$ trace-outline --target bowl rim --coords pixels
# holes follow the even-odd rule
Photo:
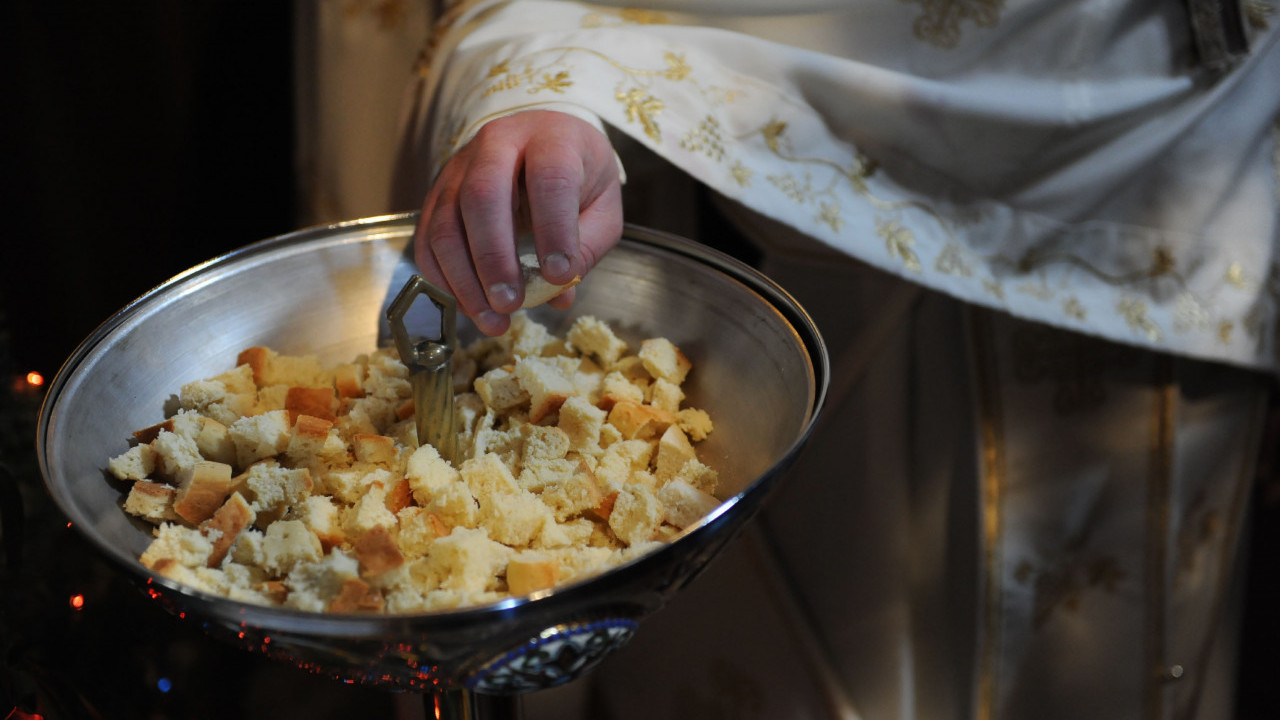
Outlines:
[[[451,622],[486,622],[525,607],[546,606],[557,598],[570,603],[578,595],[588,594],[624,571],[640,565],[665,562],[670,554],[680,551],[686,538],[713,533],[722,521],[746,496],[763,492],[762,481],[788,468],[807,442],[824,408],[830,377],[828,352],[814,320],[786,290],[759,271],[723,252],[667,232],[628,223],[624,225],[621,242],[646,245],[711,266],[760,294],[787,322],[808,356],[809,407],[804,426],[785,452],[770,467],[693,526],[681,531],[673,541],[597,574],[527,596],[503,598],[489,603],[416,613],[321,613],[284,607],[249,604],[187,586],[154,573],[86,527],[65,496],[66,485],[51,478],[48,442],[51,423],[64,387],[93,352],[114,330],[166,292],[250,257],[346,232],[361,232],[351,242],[366,242],[414,231],[419,213],[415,211],[381,215],[309,226],[247,244],[194,265],[156,285],[107,317],[78,344],[51,380],[39,411],[36,446],[39,468],[45,487],[59,509],[94,549],[145,587],[171,592],[199,603],[223,607],[233,603],[244,622],[271,631],[317,633],[350,638],[386,635],[388,628],[446,619]]]

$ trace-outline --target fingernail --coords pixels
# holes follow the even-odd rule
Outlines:
[[[503,316],[498,313],[491,310],[486,310],[477,314],[474,319],[478,327],[487,334],[493,334],[501,324]]]
[[[551,253],[542,258],[540,262],[543,269],[553,278],[560,278],[568,274],[570,270],[570,262],[568,256],[562,253]]]
[[[516,293],[513,287],[505,283],[495,283],[489,287],[487,292],[491,305],[498,307],[506,307],[514,304],[516,297]]]

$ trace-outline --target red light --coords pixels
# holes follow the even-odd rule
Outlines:
[[[44,377],[41,373],[34,371],[26,373],[26,380],[28,384],[34,387],[38,387],[44,385]]]
[[[44,720],[44,716],[37,713],[29,713],[24,711],[20,708],[15,707],[9,714],[5,716],[5,720]]]
[[[79,610],[83,608],[85,600],[83,595],[79,594],[74,594],[70,599],[70,606],[74,609]]]

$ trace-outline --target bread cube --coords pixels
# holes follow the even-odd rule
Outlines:
[[[231,493],[232,485],[232,467],[223,463],[202,460],[181,471],[178,476],[178,488],[174,498],[173,509],[176,514],[192,525],[198,525],[211,517],[222,505]]]
[[[681,480],[673,480],[662,487],[657,494],[664,508],[663,515],[665,522],[681,529],[694,525],[721,504],[719,499]]]
[[[237,467],[246,468],[258,460],[271,457],[284,452],[287,448],[292,435],[292,423],[286,410],[277,410],[254,416],[241,418],[232,423],[229,428],[229,434],[236,447]]]
[[[182,520],[173,509],[173,505],[176,489],[171,485],[144,480],[137,480],[131,487],[124,504],[124,510],[130,514],[158,525],[167,522],[181,522]]]
[[[559,564],[551,557],[543,553],[524,552],[512,557],[508,562],[506,570],[506,578],[509,592],[514,595],[527,595],[538,590],[553,588],[559,578]]]
[[[155,469],[158,457],[154,449],[148,444],[140,444],[130,448],[123,453],[110,459],[108,463],[108,471],[119,480],[139,481],[148,478]]]
[[[210,536],[214,538],[211,552],[206,565],[211,568],[220,566],[242,531],[252,523],[255,516],[250,506],[238,492],[231,494],[219,509],[215,511],[204,527],[211,531]]]
[[[645,368],[652,377],[665,380],[678,386],[683,383],[692,365],[686,356],[669,340],[665,338],[650,338],[643,341],[637,353]]]

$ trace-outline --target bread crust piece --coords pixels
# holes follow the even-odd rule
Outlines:
[[[337,397],[331,387],[316,387],[290,386],[287,390],[284,405],[284,409],[288,411],[291,424],[301,415],[307,415],[331,421],[336,418]]]
[[[661,436],[676,420],[675,414],[652,406],[629,401],[616,403],[609,413],[607,421],[619,430],[625,439],[649,440]]]
[[[559,564],[553,559],[543,554],[523,553],[512,558],[507,564],[506,577],[509,592],[515,595],[526,595],[539,590],[555,587],[560,575]]]
[[[231,493],[232,483],[231,466],[213,461],[202,461],[179,474],[179,486],[174,499],[173,509],[175,513],[192,525],[198,525],[209,519],[223,504]]]
[[[333,613],[379,612],[384,604],[381,592],[359,579],[352,578],[344,581],[338,594],[330,603],[327,610]]]
[[[238,492],[234,492],[210,518],[205,526],[208,530],[217,531],[206,566],[211,568],[220,566],[241,532],[253,522],[254,514],[250,506]]]
[[[378,525],[367,530],[354,541],[354,550],[359,564],[361,578],[375,578],[404,564],[405,559],[390,532],[385,526]]]
[[[167,522],[180,522],[181,518],[172,510],[176,490],[173,486],[144,479],[134,482],[124,504],[125,512],[158,525]]]

